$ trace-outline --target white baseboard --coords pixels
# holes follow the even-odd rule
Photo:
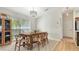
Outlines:
[[[59,39],[57,38],[50,37],[47,39],[52,40],[61,41],[60,37]]]

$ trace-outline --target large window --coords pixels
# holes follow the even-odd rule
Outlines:
[[[30,21],[26,19],[19,19],[21,20],[17,19],[12,19],[12,28],[13,36],[17,35],[17,34],[25,32],[29,32],[31,29]]]

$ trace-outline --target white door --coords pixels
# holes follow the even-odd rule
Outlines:
[[[68,14],[63,14],[63,36],[66,37],[72,37],[73,35],[73,13],[74,12],[70,13],[67,15]]]

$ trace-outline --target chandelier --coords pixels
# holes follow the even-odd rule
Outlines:
[[[64,11],[64,13],[68,16],[71,12],[72,14],[73,8],[66,7]]]
[[[32,17],[36,17],[37,15],[37,11],[34,10],[34,7],[31,11],[30,9],[30,14]]]
[[[69,7],[66,7],[64,11],[64,12],[68,17],[69,13]]]

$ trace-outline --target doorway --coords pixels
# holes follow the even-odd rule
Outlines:
[[[68,11],[68,13],[63,13],[62,17],[63,15],[63,37],[70,38],[74,37],[73,36],[73,11]]]

